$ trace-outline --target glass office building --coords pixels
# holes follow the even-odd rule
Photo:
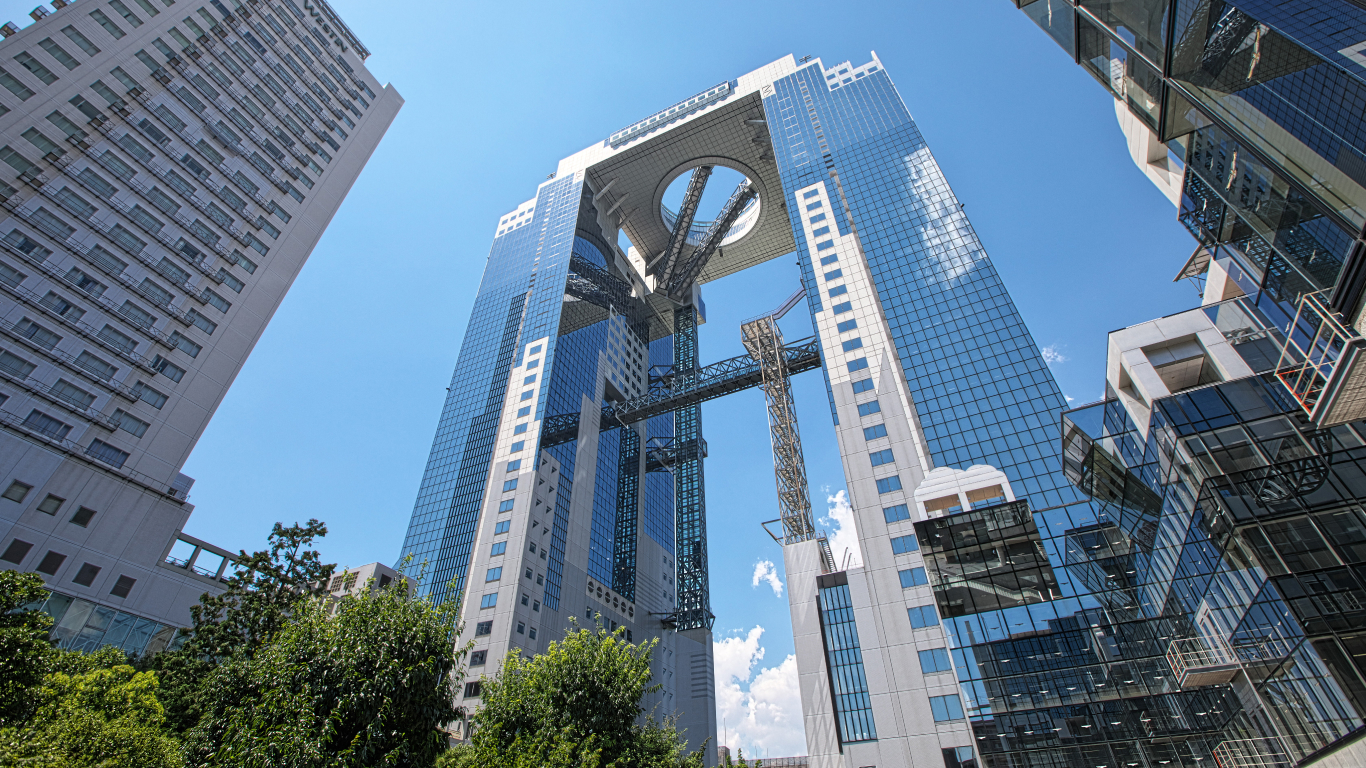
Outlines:
[[[1360,647],[1366,623],[1360,607],[1363,510],[1360,374],[1366,174],[1366,10],[1353,1],[1029,0],[1015,3],[1109,91],[1135,164],[1177,205],[1179,220],[1198,241],[1194,255],[1172,267],[1199,287],[1202,307],[1110,333],[1105,400],[1064,414],[1062,448],[1066,475],[1091,499],[1100,527],[1068,539],[1063,560],[1104,600],[1108,617],[1128,610],[1136,627],[1147,627],[1153,670],[1170,690],[1200,704],[1178,720],[1211,731],[1201,738],[1220,766],[1358,765],[1366,761],[1362,736],[1366,683]],[[1120,642],[1115,649],[1124,662],[1140,644]],[[1145,711],[1145,725],[1163,721]]]

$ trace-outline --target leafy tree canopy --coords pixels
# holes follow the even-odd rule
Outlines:
[[[0,727],[22,721],[33,713],[34,701],[27,693],[40,684],[54,653],[47,638],[53,622],[50,617],[36,610],[23,610],[26,605],[42,602],[48,595],[41,577],[35,574],[4,570],[0,575]]]
[[[470,746],[455,751],[443,762],[447,765],[492,768],[700,768],[703,764],[702,750],[686,754],[672,721],[660,723],[648,718],[642,721],[641,697],[659,687],[650,685],[650,663],[655,641],[634,646],[624,641],[621,630],[612,634],[600,627],[595,630],[581,629],[550,645],[546,652],[527,660],[515,651],[506,657],[496,678],[482,681],[481,708],[475,717]]]
[[[446,746],[445,736],[438,729],[458,718],[452,678],[464,675],[458,664],[465,651],[452,647],[457,633],[457,600],[435,608],[428,600],[411,597],[403,581],[397,581],[384,589],[370,588],[341,602],[334,616],[329,616],[329,601],[313,600],[295,604],[290,622],[252,657],[240,655],[220,666],[204,683],[203,689],[211,693],[200,723],[185,736],[191,765],[275,768],[390,766],[431,766]]]

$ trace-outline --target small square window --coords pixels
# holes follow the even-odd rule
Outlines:
[[[854,394],[858,394],[864,392],[873,390],[874,386],[871,379],[864,379],[850,383]]]
[[[524,385],[529,385],[534,384],[537,378],[537,374],[533,374],[524,378]]]
[[[523,450],[525,446],[525,441],[516,441],[511,444],[510,449],[510,453],[515,453],[519,452]]]
[[[478,681],[473,681],[465,683],[464,694],[464,698],[478,698],[480,695],[481,683]]]
[[[496,535],[508,533],[510,526],[510,520],[503,520],[495,524],[494,534]]]
[[[87,527],[95,515],[96,511],[83,506],[78,508],[77,512],[71,517],[70,522],[82,527]]]
[[[502,566],[488,569],[486,573],[486,583],[501,580]]]
[[[908,569],[899,571],[900,582],[903,589],[928,584],[925,569],[921,567]]]
[[[938,626],[939,622],[939,617],[933,604],[914,607],[908,609],[908,615],[912,628],[925,628]]]
[[[539,612],[539,610],[541,605],[539,601],[533,601],[532,608],[534,612]]]
[[[475,637],[483,636],[491,635],[492,625],[493,621],[489,620],[489,621],[478,622],[476,626]]]
[[[515,502],[513,499],[507,499],[500,502],[498,509],[498,513],[508,512],[512,510]]]
[[[908,508],[906,504],[900,504],[882,509],[886,523],[891,523],[909,519],[910,515]]]
[[[848,332],[857,328],[857,322],[854,318],[849,320],[840,322],[837,325],[837,331],[840,333]]]
[[[49,550],[35,570],[39,572],[50,575],[55,575],[63,563],[66,558],[66,555]]]
[[[533,568],[526,568],[525,574],[525,578],[530,579],[533,577]]]
[[[528,594],[524,593],[521,596],[521,605],[526,606],[530,606],[530,598]]]
[[[5,550],[3,554],[0,558],[8,562],[19,564],[24,560],[33,545],[30,543],[18,539],[14,539]]]
[[[899,476],[895,475],[889,477],[877,479],[876,483],[879,494],[884,494],[902,489],[902,484]]]
[[[481,666],[486,664],[487,650],[480,650],[471,653],[468,665],[471,666]]]
[[[522,461],[521,459],[517,459],[507,463],[506,472],[512,472],[520,469]]]
[[[517,417],[520,418],[530,415],[531,410],[530,406],[524,406],[526,407],[519,408],[517,412]]]
[[[518,634],[525,634],[526,627],[524,622],[518,622],[516,630]]]
[[[543,574],[537,574],[536,581],[537,585],[543,585],[544,581],[544,577]]]
[[[514,431],[514,435],[522,434],[526,432],[529,426],[526,422],[515,426]]]
[[[110,594],[120,598],[126,598],[129,594],[137,579],[122,574],[117,580],[114,586],[111,590]]]
[[[33,486],[15,480],[0,497],[17,502],[22,502]]]
[[[54,516],[61,507],[65,500],[50,494],[36,507],[38,511]]]
[[[507,492],[517,489],[518,479],[515,478],[510,480],[505,481],[503,485],[503,492]]]
[[[880,405],[879,401],[875,400],[859,404],[857,408],[859,416],[862,417],[868,416],[880,412]]]
[[[84,563],[79,570],[76,576],[72,578],[73,583],[83,586],[90,586],[99,573],[101,568],[89,563]]]
[[[520,397],[521,400],[524,401],[531,399],[535,394],[535,390],[527,390],[522,393]]]
[[[493,556],[501,555],[505,554],[507,543],[506,541],[500,541],[492,544],[490,554]]]
[[[906,536],[895,537],[891,539],[891,543],[894,554],[903,554],[918,551],[918,543],[915,535],[904,535]],[[898,505],[904,508],[905,505]]]
[[[919,660],[923,675],[951,671],[951,666],[948,653],[945,647],[918,651]]]
[[[537,630],[534,626],[529,629],[529,639],[535,640],[537,636]]]
[[[496,607],[498,594],[496,592],[483,595],[481,602],[481,609],[486,609]]]
[[[847,301],[835,305],[831,308],[833,313],[837,315],[852,311],[852,303]]]
[[[866,357],[849,361],[846,365],[848,371],[852,373],[861,370],[867,369],[869,366]]]

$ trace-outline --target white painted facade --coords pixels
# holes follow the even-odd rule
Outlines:
[[[204,574],[165,562],[194,507],[185,500],[193,480],[179,473],[218,405],[404,101],[392,87],[378,84],[356,53],[364,50],[321,0],[307,2],[317,17],[287,0],[119,3],[90,0],[52,11],[0,42],[4,89],[0,91],[1,153],[0,265],[0,370],[0,487],[30,486],[0,500],[0,566],[42,573],[52,590],[172,625],[187,625],[190,605],[223,574],[220,566]],[[110,593],[120,578],[136,579],[123,597]],[[72,521],[80,508],[94,511],[82,525]]]

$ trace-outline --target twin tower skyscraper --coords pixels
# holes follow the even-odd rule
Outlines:
[[[989,717],[984,667],[969,662],[974,645],[1047,633],[1061,623],[1091,622],[1085,589],[1066,577],[1049,538],[1096,521],[1088,502],[1060,472],[1057,420],[1065,401],[979,240],[881,62],[827,64],[788,56],[662,110],[565,159],[531,198],[500,218],[402,552],[430,564],[425,589],[462,602],[466,636],[475,646],[462,696],[477,707],[480,682],[509,650],[538,654],[572,625],[600,621],[637,642],[658,637],[656,706],[677,714],[691,746],[716,742],[701,401],[763,382],[761,362],[746,357],[713,364],[697,346],[704,283],[795,251],[817,341],[783,348],[787,374],[819,366],[825,373],[864,564],[843,570],[796,503],[783,542],[808,747],[813,766],[975,765],[983,743],[976,722]],[[745,176],[715,222],[694,221],[697,199],[716,165]],[[965,553],[940,556],[949,541],[925,542],[917,526],[940,524]],[[668,185],[685,176],[690,181],[679,212],[662,204]],[[766,483],[769,466],[759,461],[754,480]],[[616,245],[623,230],[632,245],[625,253]]]

